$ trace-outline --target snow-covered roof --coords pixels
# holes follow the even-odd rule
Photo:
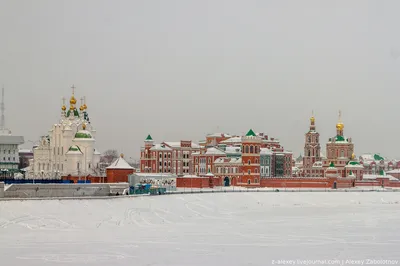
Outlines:
[[[225,163],[226,164],[240,164],[242,163],[242,159],[240,157],[238,158],[219,158],[214,161],[214,164],[221,164]]]
[[[149,149],[152,151],[160,151],[158,150],[165,151],[171,151],[173,150],[169,147],[163,144],[156,144],[151,148]]]
[[[242,142],[242,138],[239,136],[236,136],[232,137],[223,141],[222,141],[219,143],[225,144],[240,143]]]
[[[131,166],[130,166],[122,156],[121,156],[115,160],[110,166],[106,167],[106,169],[135,169]]]
[[[271,155],[273,153],[270,149],[266,148],[261,148],[260,151],[260,155]]]
[[[395,169],[391,170],[386,172],[388,174],[400,174],[400,169]]]
[[[225,148],[225,153],[228,154],[241,154],[241,147],[239,147],[229,146]]]
[[[312,167],[315,168],[322,168],[323,166],[323,165],[322,161],[318,161],[314,162],[314,163]]]
[[[230,138],[231,136],[231,135],[223,133],[210,133],[212,134],[208,134],[207,137],[223,137]]]
[[[390,178],[388,179],[392,181],[396,181],[400,180],[390,175],[372,175],[364,174],[363,177],[363,179],[368,180],[376,180],[378,178]]]
[[[208,148],[205,154],[206,155],[226,155],[226,153],[214,147],[210,147],[212,148]]]
[[[21,149],[20,148],[19,153],[33,153],[33,151],[29,149]]]
[[[172,148],[180,148],[181,146],[181,142],[163,142],[167,145]],[[201,146],[197,144],[192,142],[191,145],[192,149],[193,148],[199,149],[200,147]]]

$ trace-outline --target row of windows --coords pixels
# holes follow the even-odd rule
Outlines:
[[[14,154],[17,153],[17,150],[11,150],[13,151],[9,150],[8,149],[8,154],[12,154],[10,153]],[[3,150],[3,153],[6,154],[7,154],[7,150]]]
[[[259,146],[255,146],[251,145],[251,146],[244,145],[242,148],[242,149],[244,152],[245,153],[253,153],[258,154],[260,152],[260,148]]]
[[[3,157],[3,161],[6,161],[6,157]],[[8,157],[8,161],[11,161],[11,157]],[[13,157],[13,161],[15,161],[15,157]]]

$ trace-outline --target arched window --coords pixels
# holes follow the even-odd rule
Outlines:
[[[250,146],[250,153],[253,153],[255,151],[253,149],[255,148],[252,146]]]
[[[308,156],[311,156],[311,152],[312,151],[308,150]]]
[[[258,159],[255,159],[255,163],[258,164]]]
[[[245,146],[245,153],[249,153],[249,146]]]
[[[341,150],[341,157],[344,157],[344,150]]]
[[[251,184],[251,180],[249,178],[248,180],[248,184]]]
[[[259,147],[257,146],[255,146],[255,153],[258,154],[259,152]]]
[[[251,170],[248,170],[248,174],[250,175],[251,174]]]
[[[251,160],[248,160],[248,165],[251,165]]]
[[[258,183],[258,179],[257,178],[253,181],[256,183]]]
[[[258,169],[255,169],[254,172],[257,173],[258,173]]]

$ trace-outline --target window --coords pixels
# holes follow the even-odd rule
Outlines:
[[[250,146],[250,153],[253,153],[253,146]]]
[[[249,159],[248,161],[248,165],[251,165],[251,161]]]
[[[8,161],[12,160],[10,159],[12,158],[8,157]]]
[[[253,181],[256,183],[258,183],[258,179],[257,178]]]
[[[258,159],[255,159],[255,163],[258,164]]]
[[[259,147],[257,145],[255,148],[255,153],[258,154],[259,152]]]
[[[248,184],[251,184],[251,180],[249,178],[248,180]]]
[[[248,174],[250,175],[251,174],[251,170],[248,170]]]
[[[249,147],[247,146],[245,146],[245,153],[249,153]]]

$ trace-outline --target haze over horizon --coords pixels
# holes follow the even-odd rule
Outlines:
[[[97,130],[96,145],[100,152],[114,148],[127,157],[138,159],[144,140],[149,133],[156,142],[205,139],[207,133],[220,132],[244,135],[250,128],[280,139],[285,149],[293,151],[295,157],[303,153],[304,135],[308,130],[310,117],[313,109],[323,150],[328,139],[335,135],[338,111],[342,111],[345,135],[354,139],[356,156],[365,153],[379,153],[385,157],[400,159],[399,145],[400,125],[396,120],[400,110],[398,103],[400,92],[400,37],[398,33],[400,1],[233,1],[197,1],[171,0],[167,1],[103,1],[91,0],[53,1],[49,0],[31,1],[0,1],[0,83],[5,87],[6,125],[16,135],[24,135],[26,142],[22,147],[29,147],[50,129],[60,119],[61,97],[71,97],[71,86],[75,83],[77,99],[86,96],[91,122]]]

